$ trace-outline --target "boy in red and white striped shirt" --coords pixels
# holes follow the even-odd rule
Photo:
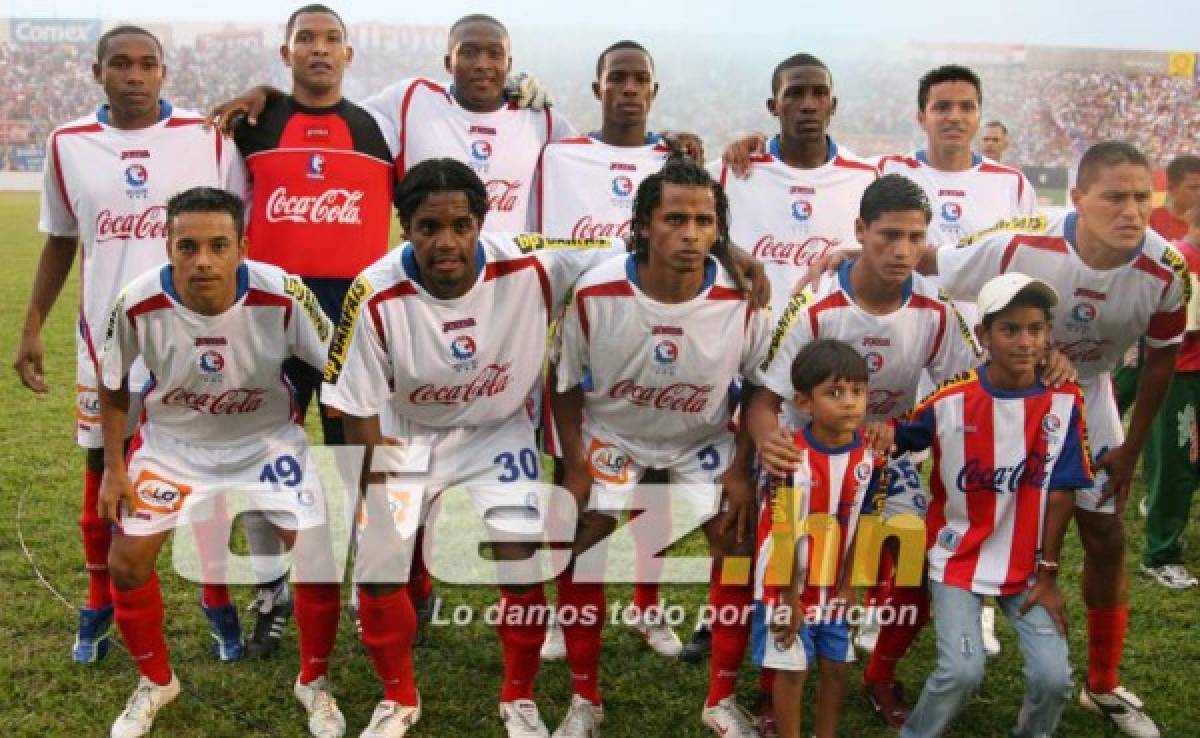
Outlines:
[[[1082,391],[1073,383],[1054,390],[1040,383],[1037,368],[1049,347],[1052,308],[1059,299],[1052,286],[1012,271],[995,277],[982,287],[977,303],[981,322],[975,333],[990,355],[989,362],[940,387],[896,427],[896,445],[905,452],[933,448],[932,498],[927,518],[928,573],[938,640],[938,662],[901,734],[902,738],[940,736],[981,683],[985,660],[979,616],[984,596],[994,596],[1017,632],[1026,660],[1026,694],[1013,737],[1053,735],[1072,688],[1067,652],[1065,604],[1056,582],[1062,540],[1073,511],[1075,490],[1089,488],[1093,480],[1084,424]]]

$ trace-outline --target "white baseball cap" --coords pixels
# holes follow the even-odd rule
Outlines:
[[[981,288],[976,302],[980,319],[988,315],[1004,310],[1018,294],[1027,290],[1040,295],[1048,302],[1051,308],[1059,303],[1058,292],[1047,283],[1019,272],[1009,272],[992,278]]]

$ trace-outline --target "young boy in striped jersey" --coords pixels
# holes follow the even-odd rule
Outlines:
[[[992,595],[1015,628],[1025,658],[1026,694],[1012,737],[1052,736],[1072,688],[1067,652],[1065,602],[1056,582],[1061,545],[1073,511],[1075,490],[1090,487],[1093,478],[1083,416],[1083,392],[1073,383],[1054,390],[1040,383],[1037,368],[1049,346],[1052,309],[1059,297],[1050,285],[1014,271],[993,278],[979,291],[977,336],[990,357],[985,364],[947,383],[918,405],[907,421],[897,424],[895,441],[898,449],[911,452],[933,447],[932,499],[927,518],[928,573],[936,631],[938,662],[901,733],[902,738],[941,736],[982,681],[985,661],[979,617],[984,597]]]
[[[804,688],[807,675],[816,662],[820,676],[814,731],[819,738],[836,737],[848,679],[847,664],[855,660],[847,621],[840,611],[850,599],[847,574],[860,512],[870,512],[887,459],[873,451],[860,429],[867,414],[869,373],[866,360],[849,344],[834,339],[819,339],[805,346],[793,359],[790,372],[797,407],[812,420],[794,432],[793,442],[804,458],[788,482],[775,484],[762,504],[758,526],[752,652],[756,665],[774,673],[770,680],[777,734],[781,738],[801,738]],[[836,534],[820,533],[831,530],[834,518],[837,522]]]

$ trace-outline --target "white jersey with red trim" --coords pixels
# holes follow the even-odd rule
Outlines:
[[[363,272],[350,288],[325,367],[322,402],[352,416],[369,417],[388,409],[398,417],[436,428],[488,425],[508,419],[524,407],[543,367],[549,321],[558,313],[571,286],[587,268],[624,249],[623,241],[557,241],[540,235],[486,233],[481,235],[476,251],[477,279],[467,293],[455,299],[437,299],[422,286],[412,244],[403,244]]]
[[[834,273],[824,275],[815,286],[792,299],[776,327],[765,369],[765,386],[787,401],[795,396],[790,371],[795,356],[806,346],[816,339],[836,339],[851,345],[865,357],[869,373],[867,419],[884,420],[908,413],[917,401],[918,381],[924,369],[939,383],[969,369],[978,362],[978,351],[972,336],[951,301],[939,293],[930,280],[914,272],[906,284],[902,306],[886,316],[867,313],[856,304],[849,280],[853,261],[846,261]],[[784,415],[795,428],[802,419],[789,402]]]
[[[873,165],[838,147],[832,139],[828,139],[826,163],[812,169],[792,167],[783,162],[777,135],[768,145],[768,154],[752,159],[749,178],[734,177],[720,161],[709,165],[710,172],[723,186],[729,201],[731,239],[762,262],[771,285],[773,314],[777,317],[782,314],[797,280],[806,274],[812,262],[836,249],[856,245],[855,224],[863,192],[879,175]]]
[[[935,245],[952,244],[992,226],[1001,220],[1015,216],[1036,214],[1038,206],[1035,189],[1021,171],[975,154],[970,168],[962,171],[943,171],[930,166],[925,151],[918,151],[909,156],[891,155],[879,159],[880,174],[899,173],[911,179],[922,187],[929,200],[933,216],[929,229],[929,241]]]
[[[283,362],[292,355],[316,368],[324,364],[333,327],[302,280],[264,263],[246,260],[237,269],[237,300],[231,308],[216,316],[201,315],[184,306],[176,293],[169,263],[138,277],[122,292],[109,316],[101,358],[102,380],[107,389],[119,389],[135,359],[140,355],[152,377],[144,396],[143,433],[164,433],[182,441],[203,445],[234,446],[274,433],[297,419],[292,389],[283,373]]]
[[[484,182],[488,193],[488,213],[484,223],[484,231],[514,233],[532,230],[536,205],[532,202],[536,191],[535,176],[539,157],[546,143],[576,136],[576,131],[555,107],[538,111],[518,107],[511,103],[493,112],[477,113],[461,108],[448,88],[424,78],[411,78],[392,85],[362,103],[375,117],[396,159],[397,178],[401,179],[412,166],[426,159],[446,156],[468,164]]]
[[[126,130],[111,126],[106,107],[55,129],[49,137],[41,198],[40,230],[52,236],[77,237],[82,243],[81,261],[80,335],[94,361],[105,322],[121,288],[140,274],[166,261],[166,202],[171,196],[195,186],[218,187],[243,195],[246,187],[244,168],[232,142],[202,125],[203,115],[175,109],[165,102],[160,103],[160,121],[144,129]]]
[[[934,466],[931,482],[933,500],[928,511],[926,533],[930,577],[936,581],[984,595],[1010,595],[1026,590],[1036,573],[1036,558],[1042,547],[1047,494],[1051,491],[1089,489],[1093,483],[1081,389],[1072,383],[1054,391],[1037,382],[1023,390],[1000,390],[990,383],[984,366],[947,383],[919,405],[909,419],[897,425],[896,443],[902,452],[933,448]]]
[[[1080,259],[1075,246],[1076,212],[1052,216],[1038,216],[1012,219],[962,242],[958,247],[941,247],[937,253],[938,272],[943,285],[952,297],[968,299],[993,277],[1006,272],[1021,272],[1052,285],[1061,299],[1054,311],[1052,337],[1055,345],[1074,365],[1085,388],[1092,380],[1117,368],[1126,351],[1142,338],[1151,349],[1182,342],[1190,284],[1184,257],[1156,233],[1147,229],[1143,243],[1127,264],[1111,270],[1093,270]]]
[[[539,169],[540,205],[537,230],[550,236],[569,238],[628,238],[634,197],[639,186],[646,177],[660,170],[671,149],[656,138],[642,146],[612,146],[590,136],[582,136],[551,143],[545,147]]]
[[[620,254],[582,276],[561,326],[558,348],[558,390],[563,393],[590,378],[585,425],[597,425],[603,435],[619,438],[622,446],[647,466],[657,466],[700,439],[725,431],[732,418],[729,388],[740,376],[753,385],[761,385],[760,367],[765,357],[770,334],[769,315],[763,310],[755,310],[713,256],[706,261],[704,285],[696,298],[677,304],[662,303],[649,297],[639,288],[635,256]]]

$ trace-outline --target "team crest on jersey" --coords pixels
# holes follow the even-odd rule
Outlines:
[[[864,460],[857,464],[854,471],[855,479],[860,483],[865,483],[870,479],[873,469],[873,465],[871,461]]]
[[[1097,317],[1097,310],[1095,306],[1090,303],[1082,302],[1075,305],[1071,312],[1072,319],[1076,322],[1086,324],[1091,322]]]
[[[611,186],[611,190],[613,195],[618,198],[628,198],[633,192],[634,188],[632,179],[625,175],[618,175],[612,179]]]
[[[791,203],[791,213],[793,218],[798,222],[805,223],[812,217],[813,211],[812,205],[808,200],[798,199]]]
[[[475,358],[477,347],[475,340],[469,335],[464,334],[456,337],[451,341],[449,349],[451,359],[455,366],[455,371],[468,371],[474,369],[477,365]]]
[[[493,146],[491,142],[480,139],[472,142],[470,149],[472,158],[479,162],[485,162],[489,160],[493,153]]]
[[[124,181],[127,187],[125,191],[127,195],[130,199],[142,199],[147,198],[148,170],[142,163],[134,163],[125,168],[124,175]]]
[[[961,219],[963,212],[962,206],[955,202],[944,202],[940,210],[943,220],[950,222],[956,222]]]
[[[878,352],[872,351],[864,355],[864,358],[869,374],[874,374],[880,371],[884,366],[884,357]]]
[[[1062,421],[1057,415],[1049,414],[1042,419],[1042,429],[1049,435],[1054,435],[1058,433],[1062,426]]]
[[[181,509],[186,498],[192,491],[190,486],[173,481],[145,468],[138,475],[134,485],[136,497],[135,502],[137,512],[165,514],[177,512]]]
[[[198,366],[203,375],[208,378],[216,379],[225,366],[225,360],[222,354],[212,348],[202,353],[198,360]]]
[[[325,156],[318,152],[314,152],[309,156],[307,166],[307,177],[310,179],[324,179],[326,174],[326,166],[327,162]]]
[[[656,366],[655,369],[656,373],[674,374],[679,355],[679,347],[677,343],[670,339],[662,339],[655,344],[652,352],[652,356]]]

